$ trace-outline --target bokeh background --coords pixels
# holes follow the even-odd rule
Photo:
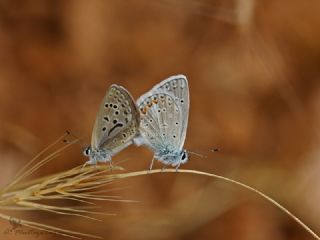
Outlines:
[[[189,77],[191,104],[188,133],[185,145],[187,149],[207,155],[207,158],[192,157],[182,168],[218,173],[247,183],[274,197],[319,233],[320,172],[320,28],[319,1],[277,0],[184,0],[70,1],[34,0],[15,1],[1,0],[0,5],[0,126],[1,185],[7,183],[26,162],[67,130],[84,140],[38,172],[38,176],[68,169],[87,161],[82,154],[82,146],[90,143],[91,129],[101,100],[110,84],[114,83],[125,86],[136,98],[160,81],[172,75],[182,73]],[[81,219],[28,213],[27,217],[69,228],[97,234],[107,239],[253,239],[258,240],[313,239],[298,224],[274,206],[254,194],[235,186],[206,177],[181,174],[159,174],[126,180],[116,184],[126,188],[118,192],[123,198],[138,200],[138,203],[100,203],[105,211],[117,213],[117,217],[103,217],[103,222],[96,223]],[[114,159],[129,171],[148,169],[152,154],[149,150],[131,146]],[[50,235],[36,236],[4,235],[3,232],[10,224],[1,220],[0,239],[56,239]],[[220,148],[219,153],[210,153],[212,148]]]

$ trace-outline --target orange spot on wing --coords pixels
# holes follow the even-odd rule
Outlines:
[[[146,107],[144,108],[140,111],[144,114],[146,114],[147,110]]]
[[[158,100],[156,99],[154,100],[152,100],[151,103],[147,104],[145,107],[140,109],[140,110],[142,114],[146,114],[149,109],[155,104],[158,104]]]

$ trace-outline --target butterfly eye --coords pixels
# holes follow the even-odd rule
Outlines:
[[[186,159],[186,153],[184,152],[181,159],[182,159],[182,161]]]
[[[90,147],[88,147],[83,151],[85,152],[83,152],[85,156],[89,156],[91,151],[90,152]]]

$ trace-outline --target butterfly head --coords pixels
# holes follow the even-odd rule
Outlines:
[[[180,153],[180,163],[184,164],[185,163],[188,161],[188,153],[184,148]]]
[[[188,160],[188,153],[186,150],[176,151],[174,150],[169,152],[167,148],[164,152],[160,152],[156,154],[155,153],[155,158],[167,165],[171,165],[174,167],[187,162]]]
[[[89,161],[86,163],[91,164],[95,164],[98,162],[104,163],[112,161],[111,160],[111,151],[104,149],[92,149],[92,148],[90,145],[83,150],[83,154],[88,157],[89,157]]]
[[[90,146],[86,147],[83,151],[83,155],[89,157],[91,154],[91,150],[92,152],[91,147],[92,146]]]

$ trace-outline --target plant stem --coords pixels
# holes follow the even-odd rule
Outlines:
[[[315,239],[320,240],[320,237],[309,227],[297,217],[282,205],[278,202],[267,195],[256,189],[250,186],[238,181],[219,175],[195,170],[188,170],[180,169],[179,168],[178,173],[185,173],[201,175],[207,176],[222,180],[242,187],[261,196],[261,197],[270,202],[281,210],[287,214],[292,218],[301,226],[312,235]],[[149,170],[127,173],[119,174],[115,174],[114,177],[117,178],[121,178],[134,177],[144,175],[160,173],[177,173],[176,169],[156,169],[154,170]]]

